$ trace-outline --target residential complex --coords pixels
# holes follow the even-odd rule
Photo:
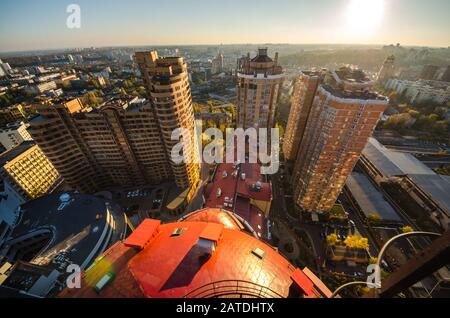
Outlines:
[[[30,122],[29,132],[70,187],[85,193],[91,193],[116,186],[128,187],[149,184],[156,184],[171,178],[172,172],[166,156],[158,125],[152,107],[146,103],[130,103],[119,98],[109,100],[99,107],[94,109],[84,107],[79,99],[37,105],[39,115]]]
[[[395,76],[395,55],[391,55],[386,58],[386,59],[381,68],[378,74],[378,78],[377,79],[380,83],[384,83]]]
[[[305,131],[306,125],[317,90],[323,78],[324,74],[323,72],[312,72],[304,71],[296,78],[293,94],[291,100],[291,108],[289,113],[289,117],[284,138],[283,147],[284,158],[289,161],[296,159],[300,144]]]
[[[417,103],[430,101],[441,104],[444,104],[450,101],[450,86],[449,82],[418,80],[420,81],[412,81],[396,79],[391,79],[385,84],[385,89],[389,91],[395,91],[399,96],[403,96],[408,99],[410,103]]]
[[[362,71],[343,67],[326,75],[322,84],[318,87],[307,121],[306,126],[295,162],[293,171],[292,182],[294,190],[294,200],[303,210],[315,212],[327,211],[332,208],[348,176],[354,168],[365,145],[382,115],[388,102],[386,98],[370,91],[372,83]]]
[[[275,60],[268,56],[267,48],[262,48],[258,50],[257,56],[251,59],[249,54],[245,57],[241,58],[238,63],[237,76],[237,127],[246,129],[250,127],[259,128],[272,128],[275,124],[275,117],[280,94],[280,89],[284,76],[282,67],[278,63],[278,53],[275,54]]]
[[[159,58],[156,51],[151,52],[137,52],[135,55],[136,61],[141,71],[144,81],[148,96],[151,100],[153,111],[157,125],[154,126],[159,129],[166,152],[166,162],[170,163],[176,183],[181,188],[195,187],[199,179],[199,160],[195,140],[194,129],[195,123],[190,86],[188,76],[187,67],[182,57],[175,57]],[[184,158],[183,162],[179,163],[174,161],[171,154],[173,148],[179,141],[172,139],[172,134],[175,130],[182,128],[186,133],[181,136],[183,149],[182,154]]]

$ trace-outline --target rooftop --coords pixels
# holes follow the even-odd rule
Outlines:
[[[65,289],[59,297],[149,297],[153,298],[244,297],[309,297],[313,298],[322,297],[322,294],[303,271],[294,267],[274,249],[247,233],[226,227],[221,224],[196,221],[190,221],[162,224],[158,221],[146,219],[125,242],[118,242],[91,266],[83,276],[82,289]],[[144,248],[128,244],[130,238],[134,243],[138,240],[143,243]],[[141,227],[150,229],[142,232]],[[203,209],[202,214],[207,213]]]
[[[25,141],[23,142],[17,146],[5,152],[0,155],[0,163],[1,167],[2,167],[9,162],[23,153],[28,150],[35,145],[35,141]]]
[[[411,174],[407,176],[426,193],[444,210],[450,215],[450,176],[445,176],[436,174],[430,175]]]
[[[401,219],[391,206],[384,198],[382,194],[377,190],[369,179],[363,174],[355,172],[352,172],[347,179],[346,185],[349,190],[364,214],[367,218],[372,213],[376,214],[384,221],[400,223]]]
[[[429,168],[412,155],[407,153],[397,152],[389,149],[384,146],[375,139],[375,138],[370,137],[362,153],[385,177],[408,175],[408,174],[423,175],[433,175],[436,173]]]

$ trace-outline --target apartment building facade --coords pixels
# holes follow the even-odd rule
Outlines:
[[[285,159],[291,161],[296,159],[300,144],[305,131],[306,126],[316,92],[320,83],[323,78],[323,72],[319,71],[310,72],[304,71],[296,79],[293,93],[291,101],[291,107],[284,137],[283,146],[283,151]]]
[[[181,188],[185,189],[191,187],[195,187],[198,182],[200,175],[200,170],[196,137],[194,133],[195,121],[190,87],[186,63],[181,57],[159,57],[156,51],[150,52],[136,52],[135,56],[135,60],[141,71],[145,86],[152,105],[156,122],[161,134],[167,157],[171,167],[176,184]],[[183,149],[180,153],[184,158],[182,163],[172,160],[172,150],[181,140]],[[177,129],[182,129],[185,133],[177,140],[172,140],[172,133]]]
[[[336,71],[329,72],[316,92],[294,166],[292,181],[295,202],[304,210],[314,212],[327,211],[332,208],[348,176],[351,172],[359,159],[361,153],[383,113],[388,103],[388,99],[370,91],[372,83],[362,71],[342,68]]]
[[[148,103],[142,104],[132,104],[121,99],[111,99],[96,109],[86,108],[78,99],[67,102],[41,104],[36,108],[40,116],[31,121],[29,131],[33,138],[63,177],[69,186],[82,192],[91,193],[104,189],[118,186],[123,187],[140,186],[150,184],[156,184],[172,178],[172,172],[167,162],[166,156],[158,127],[155,120],[152,108]]]
[[[258,52],[257,56],[251,59],[250,54],[238,60],[237,75],[237,127],[246,129],[250,127],[259,128],[272,128],[275,124],[275,117],[280,94],[280,91],[284,76],[282,67],[278,65],[278,53],[276,53],[274,60],[268,56],[267,48],[260,48]]]

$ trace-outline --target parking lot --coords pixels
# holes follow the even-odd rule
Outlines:
[[[163,209],[167,193],[167,187],[159,187],[155,188],[144,188],[123,190],[114,192],[114,198],[119,204],[134,225],[138,225],[144,218],[160,218],[162,209]]]

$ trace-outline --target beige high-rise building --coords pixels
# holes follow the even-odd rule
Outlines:
[[[381,83],[382,84],[389,80],[390,78],[394,77],[395,73],[395,55],[391,55],[386,58],[386,59],[381,68],[379,72],[377,81]]]
[[[219,52],[217,56],[212,60],[212,66],[211,70],[212,74],[218,74],[224,71],[224,58],[223,54]]]
[[[60,176],[55,168],[37,145],[32,141],[24,141],[19,145],[12,149],[4,153],[0,157],[1,164],[0,169],[2,178],[7,178],[9,182],[20,195],[29,200],[37,198],[49,192],[57,183],[60,178]]]
[[[270,58],[267,53],[267,48],[260,48],[258,52],[257,56],[251,59],[250,54],[238,60],[237,77],[237,127],[246,129],[250,127],[261,128],[272,128],[275,124],[275,118],[280,91],[284,76],[282,67],[278,65],[278,53],[275,54],[275,59]]]
[[[58,171],[62,175],[69,186],[82,192],[90,193],[117,186],[123,187],[140,186],[159,183],[163,181],[172,179],[172,173],[161,138],[159,128],[155,119],[152,106],[147,103],[133,103],[120,99],[112,99],[94,109],[84,107],[78,99],[66,102],[59,102],[42,104],[37,106],[38,116],[31,121],[29,131],[33,138]]]
[[[362,151],[383,113],[388,103],[387,98],[370,91],[373,82],[369,80],[362,71],[349,69],[345,67],[327,74],[323,82],[318,88],[312,104],[298,153],[295,162],[292,180],[294,191],[294,200],[304,210],[314,212],[327,211],[332,208],[345,182],[358,160]]]
[[[301,140],[303,136],[312,105],[317,89],[323,78],[323,72],[309,72],[305,71],[300,74],[296,80],[293,95],[291,101],[291,107],[284,137],[283,146],[283,151],[285,159],[290,161],[296,159]]]
[[[191,93],[188,76],[187,67],[182,57],[159,57],[156,51],[150,52],[137,52],[135,55],[136,62],[140,68],[149,97],[151,100],[157,122],[159,127],[175,180],[178,186],[182,188],[186,188],[197,185],[199,178],[199,160],[196,146],[194,133],[195,121]],[[190,134],[182,136],[184,163],[177,163],[172,160],[171,154],[173,147],[180,141],[172,140],[172,132],[178,128],[182,128]]]

